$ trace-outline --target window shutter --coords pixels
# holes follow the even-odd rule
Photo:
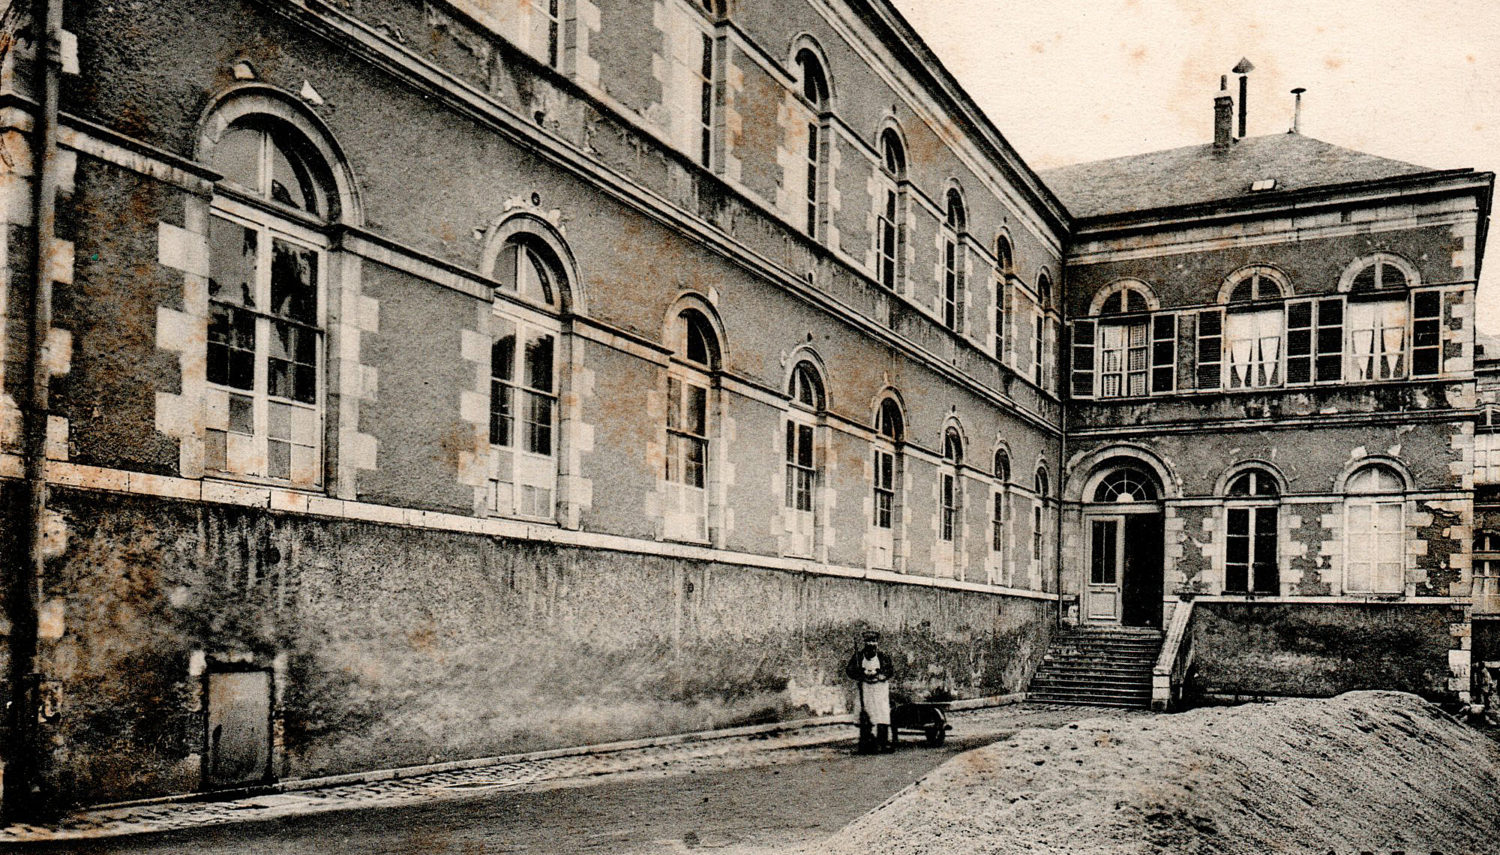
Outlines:
[[[1412,354],[1411,363],[1413,376],[1435,376],[1442,373],[1443,357],[1443,338],[1441,326],[1443,295],[1438,289],[1422,289],[1411,292],[1412,344]]]
[[[1313,379],[1313,335],[1314,305],[1312,301],[1295,301],[1287,304],[1287,356],[1286,379],[1288,385],[1303,385],[1311,383]]]
[[[1072,396],[1078,398],[1094,398],[1096,321],[1090,320],[1076,320],[1071,323],[1071,356],[1070,367]]]
[[[1453,373],[1467,370],[1473,363],[1472,355],[1461,365],[1452,361],[1463,359],[1466,353],[1465,319],[1466,313],[1454,310],[1456,306],[1462,305],[1475,298],[1464,286],[1448,288],[1443,292],[1442,299],[1443,306],[1441,320],[1442,351],[1440,359],[1440,372],[1445,373]]]
[[[1222,369],[1223,313],[1222,309],[1201,310],[1197,315],[1198,325],[1196,371],[1196,387],[1201,390],[1218,390],[1222,384]]]
[[[1177,317],[1175,313],[1166,313],[1152,316],[1151,393],[1169,393],[1175,391],[1176,381],[1176,355]]]
[[[1315,382],[1338,382],[1342,380],[1344,357],[1344,335],[1343,326],[1344,304],[1342,298],[1335,297],[1317,301],[1316,320],[1317,324],[1315,346]]]

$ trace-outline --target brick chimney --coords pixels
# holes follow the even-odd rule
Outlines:
[[[1221,79],[1220,89],[1214,100],[1214,150],[1219,153],[1228,152],[1234,141],[1234,112],[1233,97],[1228,88],[1226,74]]]

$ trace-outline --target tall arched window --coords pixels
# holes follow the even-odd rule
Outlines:
[[[1225,499],[1225,593],[1279,594],[1278,514],[1279,488],[1277,482],[1270,473],[1260,469],[1248,469],[1233,476],[1227,485]]]
[[[1349,475],[1345,487],[1345,591],[1352,593],[1403,593],[1405,584],[1404,482],[1400,475],[1388,466],[1373,463]]]
[[[679,313],[671,326],[673,359],[668,372],[665,478],[667,493],[664,527],[666,536],[673,539],[703,542],[709,540],[708,522],[711,450],[713,427],[714,375],[720,364],[719,341],[712,325],[703,312],[689,308]]]
[[[996,450],[994,455],[990,550],[991,554],[991,582],[1009,583],[1008,549],[1009,543],[1009,488],[1011,477],[1011,467],[1009,453],[1004,448]]]
[[[1043,559],[1046,534],[1046,509],[1050,487],[1049,480],[1045,469],[1041,468],[1036,471],[1034,482],[1035,500],[1033,510],[1033,533],[1032,556],[1036,571],[1040,572]]]
[[[821,218],[822,182],[826,181],[825,157],[826,139],[824,116],[828,112],[830,91],[826,72],[813,50],[806,47],[797,53],[795,60],[799,74],[803,99],[810,112],[805,121],[807,133],[805,149],[806,176],[804,197],[806,218],[805,224],[806,232],[816,240],[819,236],[819,225]]]
[[[817,524],[815,504],[820,465],[817,440],[818,422],[825,410],[825,396],[823,383],[817,370],[811,362],[801,361],[792,370],[788,393],[790,401],[785,429],[785,485],[784,504],[790,541],[785,551],[789,554],[806,557],[813,555],[816,546]]]
[[[338,195],[330,168],[310,140],[289,122],[268,116],[248,114],[225,127],[208,152],[210,165],[225,177],[216,188],[209,225],[210,266],[206,361],[208,383],[204,465],[209,472],[258,478],[308,487],[321,484],[325,356],[325,302],[328,240],[321,226],[338,217]]]
[[[962,440],[956,428],[950,427],[945,431],[943,449],[943,464],[940,471],[940,535],[942,540],[949,543],[957,543],[961,532],[962,494],[961,467],[963,460]]]
[[[1223,360],[1227,369],[1227,384],[1230,389],[1261,388],[1280,385],[1282,381],[1283,338],[1285,314],[1282,302],[1290,291],[1290,285],[1281,272],[1264,264],[1239,269],[1227,279],[1220,290],[1220,301],[1224,306],[1222,333]]]
[[[1037,282],[1038,301],[1038,313],[1035,320],[1032,358],[1035,383],[1041,388],[1050,389],[1052,369],[1051,350],[1049,344],[1047,310],[1051,305],[1053,297],[1053,284],[1049,274],[1044,271],[1039,274]]]
[[[876,413],[873,469],[871,565],[879,569],[893,569],[896,563],[902,519],[901,499],[903,470],[901,453],[901,445],[904,439],[904,419],[899,405],[893,397],[882,398]]]
[[[1010,288],[1009,279],[1014,273],[1014,256],[1011,240],[1003,234],[996,239],[996,275],[994,289],[994,352],[996,359],[1003,360],[1005,356],[1006,318],[1007,296]]]
[[[877,206],[876,261],[878,282],[887,289],[898,292],[903,290],[900,285],[903,272],[900,254],[905,242],[905,229],[902,199],[902,185],[906,178],[906,158],[904,146],[894,128],[887,128],[880,138],[881,164]]]
[[[947,194],[946,211],[943,232],[943,288],[941,296],[943,326],[962,333],[964,324],[963,310],[964,302],[964,262],[961,240],[966,231],[966,211],[962,197],[957,188],[950,188]]]
[[[1414,295],[1409,290],[1419,284],[1416,269],[1403,259],[1389,253],[1377,253],[1350,266],[1342,276],[1341,287],[1347,294],[1347,304],[1343,320],[1346,334],[1346,378],[1354,380],[1386,380],[1403,378],[1409,372],[1406,360],[1408,320],[1412,321],[1426,344],[1422,374],[1437,374],[1440,336],[1440,298],[1436,292],[1419,292]],[[1419,298],[1413,315],[1411,300]]]
[[[1148,394],[1150,386],[1151,352],[1150,310],[1154,302],[1143,284],[1127,283],[1113,284],[1097,308],[1099,349],[1098,362],[1098,392],[1101,397],[1128,397]]]
[[[500,515],[555,519],[557,478],[558,372],[560,324],[556,316],[559,294],[566,281],[562,266],[554,251],[538,236],[521,231],[507,239],[497,253],[492,275],[497,283],[491,323],[490,442],[490,512]]]

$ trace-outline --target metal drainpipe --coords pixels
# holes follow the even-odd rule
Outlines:
[[[24,489],[26,504],[24,543],[11,588],[11,675],[10,734],[4,784],[4,813],[11,818],[37,817],[48,811],[48,801],[40,774],[45,750],[40,724],[42,682],[38,652],[38,605],[41,601],[45,562],[43,552],[47,508],[46,451],[47,424],[50,407],[50,378],[45,348],[52,321],[52,280],[50,259],[54,251],[57,183],[57,129],[60,71],[59,37],[62,27],[62,0],[34,0],[32,10],[34,96],[40,108],[33,117],[34,239],[32,263],[33,276],[26,357],[31,380],[24,404]]]
[[[1064,480],[1067,446],[1067,408],[1065,404],[1065,397],[1071,390],[1063,387],[1067,376],[1057,378],[1058,388],[1059,418],[1058,459],[1056,470],[1058,515],[1055,536],[1055,555],[1054,559],[1055,575],[1055,591],[1057,595],[1057,626],[1062,626],[1064,619],[1064,600],[1062,587],[1063,575],[1063,540]],[[1061,364],[1061,359],[1055,359],[1056,364]],[[1060,347],[1062,337],[1060,334],[1058,338]]]

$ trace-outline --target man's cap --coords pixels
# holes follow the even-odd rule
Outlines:
[[[867,631],[863,633],[863,640],[867,642],[878,641],[880,637],[879,633],[874,631]]]

